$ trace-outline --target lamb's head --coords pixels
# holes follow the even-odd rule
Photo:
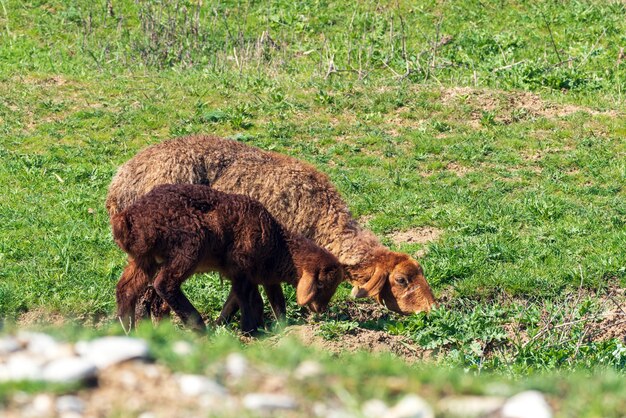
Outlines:
[[[302,268],[302,273],[297,285],[296,294],[297,303],[302,306],[306,306],[312,311],[318,313],[326,310],[331,299],[340,283],[343,281],[343,268],[337,259],[325,250],[323,256],[316,259],[311,258]]]
[[[417,261],[405,254],[387,251],[377,257],[371,268],[370,278],[363,284],[355,284],[352,293],[352,297],[372,297],[391,310],[406,315],[423,311],[428,311],[433,307],[435,300],[431,290],[424,276],[422,267]]]

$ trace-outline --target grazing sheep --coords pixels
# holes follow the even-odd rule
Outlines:
[[[305,236],[334,254],[345,267],[346,277],[353,285],[353,297],[371,297],[394,311],[406,314],[430,309],[435,300],[419,263],[408,255],[391,251],[382,245],[374,234],[358,225],[339,193],[327,177],[308,164],[288,156],[266,151],[232,140],[208,136],[189,136],[160,143],[143,150],[120,167],[109,188],[106,204],[108,212],[112,215],[123,209],[157,185],[167,183],[201,183],[226,192],[244,194],[261,202],[275,218],[291,231]],[[146,294],[147,306],[152,305],[151,295]]]
[[[217,271],[232,281],[231,303],[235,302],[241,310],[241,327],[243,332],[252,332],[262,325],[263,303],[257,285],[279,286],[282,281],[296,286],[296,302],[317,312],[325,309],[343,277],[343,270],[337,259],[329,252],[317,246],[307,238],[287,232],[260,203],[245,196],[220,192],[204,185],[189,184],[160,185],[122,211],[112,216],[111,221],[115,241],[133,260],[136,268],[124,271],[117,286],[118,314],[123,323],[133,327],[136,302],[152,281],[156,292],[186,324],[197,330],[205,329],[199,313],[180,290],[183,282],[196,272]]]

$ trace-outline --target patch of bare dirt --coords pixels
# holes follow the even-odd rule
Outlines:
[[[434,227],[427,226],[414,228],[408,230],[395,232],[390,235],[391,240],[397,245],[408,243],[426,244],[437,240],[442,235],[443,231]]]
[[[446,170],[447,170],[455,174],[459,177],[463,177],[464,176],[472,171],[469,167],[463,166],[455,162],[451,162],[446,165]]]
[[[59,326],[68,323],[68,319],[59,313],[49,312],[42,308],[35,308],[21,314],[17,320],[17,325],[20,327],[27,327],[40,324]]]
[[[69,83],[67,79],[60,75],[55,75],[55,76],[43,78],[39,78],[31,76],[21,77],[23,76],[17,76],[13,79],[16,81],[23,82],[21,83],[32,85],[47,86],[51,86],[55,85],[58,86],[62,86]]]
[[[346,333],[335,339],[328,340],[320,335],[320,324],[306,324],[304,325],[296,325],[286,328],[284,335],[294,337],[301,341],[304,345],[316,347],[335,354],[358,351],[366,351],[374,353],[392,353],[410,362],[420,360],[429,356],[429,352],[416,345],[406,338],[399,336],[391,335],[385,331],[357,328]]]
[[[483,112],[495,112],[495,121],[506,124],[530,117],[543,117],[551,119],[562,117],[578,112],[583,112],[593,115],[604,115],[612,117],[621,116],[620,112],[614,110],[600,111],[585,107],[568,104],[559,104],[546,101],[537,95],[529,92],[508,92],[497,90],[476,89],[469,87],[457,87],[441,90],[441,100],[444,105],[449,105],[461,102],[472,107],[471,119],[470,124],[476,126],[483,116]]]
[[[36,307],[19,315],[16,321],[16,325],[21,328],[26,328],[38,325],[46,325],[59,326],[66,325],[70,323],[75,323],[87,326],[92,326],[96,328],[106,327],[114,319],[105,315],[89,316],[76,316],[74,317],[66,316],[58,312],[50,311],[40,307]]]

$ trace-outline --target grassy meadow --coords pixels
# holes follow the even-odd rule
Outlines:
[[[571,400],[562,416],[606,416],[625,408],[626,332],[626,189],[626,4],[621,1],[494,1],[350,2],[311,0],[301,2],[97,0],[45,1],[0,0],[0,315],[15,326],[28,325],[30,319],[71,319],[90,328],[77,333],[111,331],[115,308],[114,289],[126,259],[112,241],[104,204],[107,187],[117,167],[144,147],[173,137],[196,133],[217,134],[306,160],[330,176],[356,216],[393,249],[418,255],[441,306],[432,313],[401,317],[389,313],[358,321],[345,311],[350,288],[342,284],[329,313],[311,318],[295,306],[293,292],[289,290],[289,323],[315,322],[323,339],[338,340],[358,327],[404,337],[431,356],[411,372],[442,389],[450,375],[470,388],[484,371],[497,372],[487,380],[529,376],[521,386],[552,386],[559,397],[577,399],[579,376],[557,388],[562,371],[577,370],[598,375],[599,390],[616,398],[604,404]],[[229,288],[215,275],[202,275],[189,280],[184,289],[199,310],[215,319]],[[396,358],[372,362],[370,354],[359,354],[348,380],[371,368],[373,375],[402,373],[406,366]],[[143,330],[159,341],[167,341],[167,332]],[[281,328],[269,323],[267,334],[280,336]],[[355,306],[370,309],[365,301]]]

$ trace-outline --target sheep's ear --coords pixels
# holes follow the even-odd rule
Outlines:
[[[360,287],[355,286],[351,293],[355,298],[370,297],[377,297],[382,290],[388,278],[388,274],[386,270],[381,267],[377,267],[374,272],[374,273],[368,282],[364,286]]]
[[[299,305],[304,306],[310,303],[314,297],[316,292],[316,288],[315,277],[312,273],[308,271],[304,271],[302,276],[299,281],[297,285],[296,292],[296,300]]]

